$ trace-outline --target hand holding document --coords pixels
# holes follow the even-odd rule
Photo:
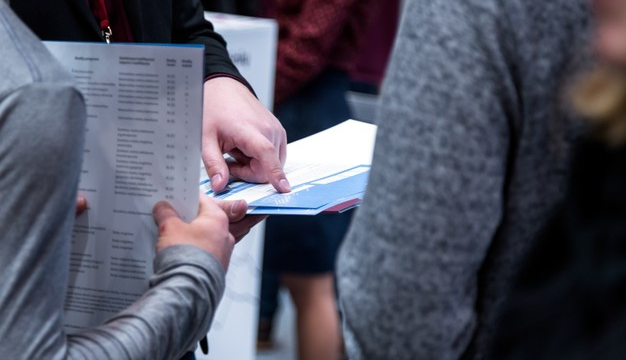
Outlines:
[[[210,189],[210,182],[204,170],[200,171],[203,55],[202,47],[184,46],[113,45],[85,43],[47,42],[46,46],[74,77],[87,105],[87,117],[83,166],[78,192],[86,198],[89,208],[76,219],[71,245],[69,283],[65,307],[66,332],[72,333],[101,324],[136,301],[148,288],[148,279],[153,273],[152,264],[157,233],[151,210],[160,199],[168,201],[184,221],[190,221],[195,217],[198,206],[198,179],[201,178],[201,189],[219,199],[248,201],[250,214],[287,214],[314,215],[324,211],[342,211],[358,204],[366,187],[376,130],[375,126],[351,120],[288,146],[289,156],[284,170],[294,190],[287,194],[278,194],[272,185],[231,182],[228,189],[216,196]]]
[[[69,285],[65,307],[66,332],[71,333],[102,324],[108,318],[129,306],[148,289],[148,278],[151,274],[157,233],[151,210],[159,200],[167,200],[186,222],[194,219],[198,206],[197,180],[199,176],[202,106],[203,48],[199,46],[180,46],[114,45],[86,43],[45,42],[48,49],[73,76],[85,100],[87,111],[84,157],[78,193],[86,198],[89,209],[76,219],[71,245]]]
[[[367,185],[367,181],[371,164],[377,126],[353,120],[349,120],[334,127],[288,145],[287,150],[288,155],[284,170],[292,187],[292,192],[284,194],[277,193],[270,184],[254,184],[232,180],[225,191],[215,194],[211,189],[210,181],[203,170],[201,172],[200,189],[209,195],[222,200],[246,200],[250,206],[248,214],[285,215],[316,215],[322,212],[341,212],[359,205]]]

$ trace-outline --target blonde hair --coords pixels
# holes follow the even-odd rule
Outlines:
[[[597,135],[611,146],[620,146],[626,144],[626,71],[607,65],[599,65],[579,81],[574,87],[572,98],[575,109],[582,115],[590,120],[594,126]]]

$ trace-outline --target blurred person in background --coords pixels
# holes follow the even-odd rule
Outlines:
[[[338,283],[346,347],[350,360],[425,359],[442,360],[485,359],[496,331],[496,323],[512,279],[536,235],[564,196],[572,144],[580,137],[582,125],[562,96],[567,80],[587,62],[581,54],[590,32],[590,4],[588,0],[561,0],[545,1],[523,0],[408,0],[383,89],[377,141],[367,192],[338,257]]]
[[[532,359],[537,360],[594,360],[624,360],[626,350],[626,231],[626,0],[595,0],[596,29],[594,41],[598,62],[594,69],[579,80],[574,89],[573,101],[580,113],[590,120],[590,133],[576,148],[566,199],[538,238],[514,286],[501,319],[491,359],[504,360]]]
[[[355,92],[369,94],[379,94],[393,46],[401,13],[401,0],[386,0],[383,5],[379,5],[375,15],[375,18],[365,30],[363,36],[366,40],[356,56],[357,60],[350,72],[351,83],[350,90]]]
[[[290,143],[343,122],[351,117],[345,95],[350,83],[349,73],[356,62],[359,50],[365,42],[364,32],[384,2],[379,0],[265,0],[260,7],[263,15],[277,20],[279,27],[275,97],[275,113],[285,128]],[[342,346],[334,280],[335,261],[338,247],[348,227],[352,213],[348,212],[343,214],[321,215],[315,217],[295,216],[274,216],[268,219],[266,226],[264,264],[259,339],[261,344],[270,340],[271,322],[275,309],[271,301],[275,297],[278,280],[288,289],[295,305],[297,319],[298,359],[303,360],[334,360],[340,357]]]

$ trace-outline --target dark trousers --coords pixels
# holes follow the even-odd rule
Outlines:
[[[352,212],[342,214],[320,215],[312,217],[306,216],[273,216],[268,218],[266,226],[264,260],[261,290],[260,317],[272,318],[277,308],[277,293],[279,285],[279,274],[283,273],[312,275],[333,272],[338,248],[349,226]],[[350,84],[348,75],[344,71],[328,70],[296,94],[288,99],[276,109],[275,114],[287,131],[288,141],[292,142],[334,126],[350,118],[350,112],[345,96]]]

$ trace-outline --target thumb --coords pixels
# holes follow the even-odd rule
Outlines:
[[[221,213],[223,212],[217,202],[217,201],[204,194],[201,191],[199,198],[199,208],[197,217],[212,217],[215,212]]]
[[[179,216],[175,209],[167,202],[161,201],[154,206],[153,211],[153,216],[156,223],[159,229],[159,233],[161,233],[165,230],[162,225],[167,221],[176,220],[181,221]]]
[[[232,201],[224,201],[218,200],[217,204],[228,217],[230,223],[234,223],[239,221],[243,219],[246,215],[248,207],[246,201],[242,200]]]
[[[210,179],[211,187],[213,191],[218,192],[224,189],[228,183],[229,171],[222,152],[218,145],[217,139],[214,140],[207,143],[203,147],[202,156],[206,171]]]

